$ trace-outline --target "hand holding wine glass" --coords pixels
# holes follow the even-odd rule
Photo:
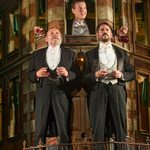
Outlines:
[[[62,67],[57,67],[56,71],[58,76],[62,76],[67,77],[68,76],[68,72],[65,68],[61,66]]]

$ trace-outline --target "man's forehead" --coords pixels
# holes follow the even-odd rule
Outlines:
[[[78,2],[74,4],[76,5],[74,6],[85,6],[86,8],[86,3],[84,2]]]
[[[55,28],[50,28],[48,31],[48,33],[55,32],[59,32],[60,33],[59,29]]]
[[[103,24],[99,26],[99,29],[107,28],[111,30],[112,29],[108,26],[110,25],[105,24]]]

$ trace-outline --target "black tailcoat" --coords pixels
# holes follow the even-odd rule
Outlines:
[[[61,143],[68,143],[69,141],[68,129],[69,129],[68,123],[69,119],[70,112],[71,98],[70,93],[72,88],[70,83],[76,79],[76,68],[77,70],[75,63],[75,53],[72,51],[68,49],[61,47],[61,57],[59,65],[60,66],[64,67],[68,71],[68,75],[67,79],[63,77],[56,80],[52,80],[52,81],[47,78],[37,78],[36,75],[37,70],[38,70],[43,67],[48,67],[48,66],[46,62],[46,52],[47,48],[44,48],[36,51],[32,54],[29,67],[28,73],[28,77],[31,82],[36,84],[37,90],[36,88],[35,107],[35,143],[37,146],[39,138],[41,138],[43,143],[45,143],[46,134],[48,126],[51,122],[53,120],[53,116],[54,116],[56,124],[57,132]],[[48,68],[48,71],[50,71],[50,77],[53,73],[53,77],[57,77],[56,70],[51,70]]]
[[[101,69],[99,65],[99,60],[98,51],[99,47],[97,47],[89,51],[85,54],[86,58],[86,62],[84,67],[83,70],[83,76],[82,80],[84,85],[84,87],[88,95],[87,100],[88,98],[88,104],[89,112],[91,123],[93,129],[94,141],[98,142],[99,141],[104,141],[105,135],[105,129],[107,132],[107,136],[109,136],[108,138],[114,134],[115,134],[117,140],[120,141],[124,140],[125,137],[127,133],[126,124],[126,94],[125,83],[134,79],[134,70],[133,66],[129,63],[129,59],[127,53],[123,50],[113,45],[116,54],[117,60],[117,70],[119,70],[122,72],[123,76],[121,79],[117,79],[119,83],[112,85],[108,85],[102,82],[101,83],[102,78],[99,78],[97,81],[95,77],[95,72]]]

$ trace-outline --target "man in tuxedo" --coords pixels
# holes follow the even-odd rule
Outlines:
[[[90,18],[86,18],[87,14],[87,8],[85,0],[75,0],[72,2],[71,9],[74,16],[74,18],[69,20],[67,20],[67,34],[70,35],[84,35],[95,34],[95,20]]]
[[[59,143],[68,143],[70,140],[68,129],[70,129],[68,121],[70,120],[69,117],[70,113],[71,97],[70,91],[71,87],[71,83],[74,81],[77,76],[77,69],[75,63],[75,53],[72,51],[61,46],[62,40],[62,36],[59,29],[53,27],[49,29],[46,35],[45,39],[49,47],[38,50],[33,53],[31,57],[30,64],[28,72],[28,77],[31,82],[36,84],[36,94],[35,99],[36,97],[35,106],[35,145],[37,145],[40,138],[44,144],[46,141],[46,135],[48,127],[51,123],[51,121],[55,120],[56,124],[57,133],[59,138]]]
[[[111,26],[106,22],[102,22],[104,23],[99,24],[97,28],[97,32],[96,34],[99,42],[99,46],[89,51],[85,54],[86,60],[85,65],[83,69],[83,82],[85,85],[85,90],[87,91],[89,114],[91,123],[93,130],[93,138],[95,142],[101,142],[105,141],[105,128],[108,131],[107,136],[115,135],[116,141],[124,141],[127,133],[126,120],[126,102],[127,100],[125,87],[125,83],[134,79],[134,69],[130,63],[129,64],[129,59],[127,53],[122,49],[112,44],[111,40],[113,36]]]

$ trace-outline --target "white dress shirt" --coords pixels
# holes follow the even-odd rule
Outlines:
[[[105,70],[108,71],[108,75],[103,79],[102,78],[102,82],[106,83],[107,85],[110,81],[113,84],[117,83],[117,79],[114,79],[111,74],[112,71],[117,69],[117,58],[113,47],[112,46],[111,42],[110,42],[106,44],[102,42],[100,42],[99,47],[99,62],[100,68],[101,70]]]
[[[57,46],[53,48],[54,47],[49,46],[47,49],[46,54],[46,61],[50,69],[53,70],[57,67],[60,61],[61,55],[61,51],[60,46]]]

